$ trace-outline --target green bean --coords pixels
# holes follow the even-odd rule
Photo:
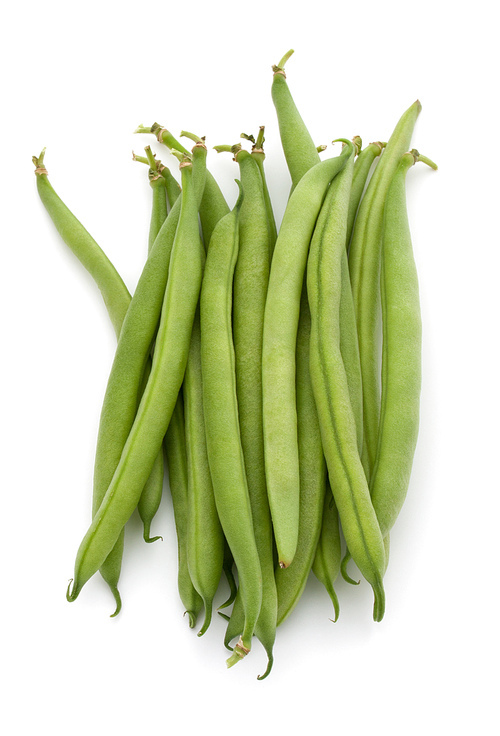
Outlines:
[[[152,521],[156,514],[160,505],[163,491],[164,471],[163,453],[159,452],[154,464],[151,474],[144,488],[138,503],[138,512],[143,524],[143,538],[148,544],[163,538],[159,535],[151,537],[150,531]],[[150,253],[159,232],[167,216],[167,201],[164,180],[158,172],[158,165],[149,147],[146,148],[147,159],[150,165],[149,179],[152,190],[153,198],[148,244],[148,253]],[[142,394],[150,374],[151,364],[148,359],[143,378]]]
[[[290,568],[276,571],[278,594],[278,622],[280,623],[290,614],[303,592],[315,553],[321,529],[322,510],[325,491],[326,469],[321,443],[321,438],[309,371],[310,314],[304,284],[297,335],[297,374],[296,378],[297,392],[297,416],[300,486],[299,517],[299,531],[296,554]],[[273,96],[279,123],[281,139],[292,180],[292,187],[296,186],[303,174],[320,161],[319,154],[326,146],[316,147],[294,103],[284,78],[283,66],[290,53],[282,60],[273,80]],[[300,152],[296,146],[300,140]]]
[[[180,391],[164,440],[164,446],[168,469],[169,484],[171,493],[178,547],[178,588],[180,597],[188,615],[190,628],[194,627],[203,603],[202,599],[194,587],[189,573],[187,561],[187,526],[188,478],[183,399]]]
[[[317,150],[290,93],[286,79],[284,67],[287,61],[293,53],[292,49],[283,56],[278,65],[273,66],[272,98],[277,112],[280,135],[288,168],[292,179],[292,191],[305,173],[320,160]]]
[[[102,292],[107,309],[118,336],[130,303],[131,297],[118,273],[107,257],[90,235],[60,199],[51,186],[43,163],[44,150],[39,158],[33,158],[38,171],[37,186],[42,201],[63,239],[79,259],[92,276]],[[115,547],[101,567],[100,573],[110,588],[115,599],[116,607],[112,616],[116,616],[121,608],[121,600],[118,588],[123,551],[124,537],[122,532]],[[150,487],[158,486],[159,464],[157,460],[150,478],[145,485],[143,492],[147,495]],[[99,499],[105,494],[94,482],[93,515],[100,502]]]
[[[201,350],[200,317],[197,309],[194,321],[183,387],[185,418],[188,479],[187,552],[189,574],[194,586],[203,599],[205,610],[205,621],[197,635],[202,636],[210,625],[212,614],[212,603],[218,587],[223,567],[224,545],[224,538],[216,507],[208,460],[204,421]]]
[[[67,600],[74,601],[85,583],[99,568],[113,547],[124,525],[134,510],[167,430],[184,374],[193,322],[200,289],[202,272],[202,246],[199,235],[197,206],[198,198],[192,179],[192,164],[186,160],[182,165],[182,188],[181,209],[169,266],[169,275],[155,347],[151,374],[115,472],[100,507],[79,548],[75,565],[75,577],[67,592]],[[156,249],[155,244],[146,268]]]
[[[228,666],[232,666],[250,651],[252,637],[260,612],[262,597],[262,580],[260,562],[256,544],[239,427],[234,349],[231,324],[233,275],[238,252],[238,217],[242,199],[241,192],[235,208],[219,222],[214,231],[209,246],[200,300],[203,394],[207,447],[217,509],[224,533],[234,558],[238,573],[245,618],[244,628],[231,656],[227,662]]]
[[[260,170],[255,158],[238,144],[231,149],[239,166],[243,198],[239,214],[239,246],[234,275],[233,314],[233,330],[237,396],[241,441],[256,542],[262,574],[262,605],[255,628],[255,634],[265,648],[268,655],[268,666],[261,680],[269,674],[273,661],[273,649],[276,632],[277,596],[274,575],[272,526],[265,480],[262,416],[262,337],[264,313],[269,275],[270,251],[268,215]],[[236,598],[225,639],[226,644],[237,635],[241,635],[245,622],[242,596],[240,592]]]
[[[339,603],[334,587],[334,583],[339,574],[341,562],[341,549],[339,519],[337,508],[330,488],[328,487],[325,495],[321,531],[312,566],[313,573],[326,589],[331,599],[334,608],[335,616],[334,621],[337,621],[339,614]]]
[[[371,476],[377,447],[380,406],[380,353],[378,345],[380,314],[380,247],[384,207],[388,186],[403,153],[408,149],[416,120],[421,109],[418,99],[401,117],[381,157],[361,202],[352,236],[349,252],[349,264],[357,324],[363,385],[363,464],[368,480]]]
[[[278,596],[278,626],[290,615],[304,591],[314,558],[321,530],[323,503],[326,485],[326,467],[322,448],[320,431],[312,387],[309,366],[309,347],[311,328],[311,320],[304,278],[304,285],[302,290],[296,352],[296,374],[297,418],[300,484],[299,527],[297,549],[293,560],[288,568],[277,568],[275,573]]]
[[[356,423],[350,400],[348,383],[340,349],[340,306],[342,254],[345,250],[345,241],[354,152],[352,142],[344,141],[349,161],[333,182],[326,198],[311,244],[307,275],[308,294],[311,311],[311,341],[310,370],[328,473],[347,545],[359,569],[372,587],[375,598],[373,615],[376,622],[383,618],[385,597],[382,580],[385,560],[383,540],[370,497],[368,485],[359,456]]]
[[[382,142],[374,142],[365,147],[358,155],[354,164],[353,179],[349,207],[347,227],[346,244],[348,249],[351,238],[357,211],[359,206],[369,173],[375,158],[381,155],[382,151],[386,144]],[[361,138],[358,143],[361,145]]]
[[[411,240],[406,203],[406,175],[410,167],[418,161],[423,161],[433,168],[437,166],[414,150],[402,156],[390,184],[385,204],[382,244],[382,267],[381,272],[383,337],[381,414],[377,453],[371,484],[372,500],[384,536],[390,531],[401,509],[407,493],[418,433],[421,378],[421,322],[418,281]]]
[[[277,240],[272,262],[264,321],[263,356],[263,413],[267,487],[280,566],[287,567],[292,561],[298,541],[300,483],[299,454],[297,442],[297,420],[295,387],[296,375],[295,363],[297,328],[299,319],[300,299],[309,245],[315,223],[329,183],[346,163],[348,156],[347,149],[337,157],[321,162],[304,175],[290,197]]]

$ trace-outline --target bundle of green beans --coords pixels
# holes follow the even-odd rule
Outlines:
[[[224,643],[231,652],[229,667],[247,655],[256,635],[268,654],[267,677],[272,667],[276,630],[297,605],[311,570],[324,585],[339,616],[339,602],[333,586],[339,574],[354,584],[346,568],[351,557],[374,592],[373,619],[380,622],[385,610],[384,574],[388,563],[390,533],[407,494],[418,430],[420,382],[421,326],[417,279],[406,210],[405,176],[417,160],[438,167],[409,146],[420,107],[418,100],[403,114],[387,143],[375,142],[362,149],[361,138],[341,139],[341,154],[322,160],[293,101],[283,69],[291,51],[273,69],[272,94],[293,189],[278,233],[264,171],[264,127],[254,136],[240,136],[253,144],[247,151],[241,143],[214,147],[231,153],[239,168],[238,199],[231,211],[207,166],[205,139],[182,131],[194,144],[191,152],[158,123],[135,132],[155,135],[179,162],[181,184],[147,147],[135,160],[147,164],[152,194],[149,254],[132,298],[110,260],[50,186],[43,153],[34,159],[39,196],[60,234],[97,282],[119,341],[103,401],[96,452],[91,524],[79,548],[66,599],[75,601],[86,582],[99,570],[115,597],[117,615],[122,605],[118,589],[126,523],[137,507],[144,526],[144,540],[152,543],[151,524],[162,499],[165,456],[178,541],[178,590],[192,628],[204,609],[200,636],[207,630],[223,572],[231,592],[221,609],[231,606]],[[342,557],[341,530],[346,544]]]

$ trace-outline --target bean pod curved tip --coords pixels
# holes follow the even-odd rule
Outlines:
[[[341,574],[343,579],[348,583],[352,585],[360,585],[360,580],[357,581],[350,577],[349,573],[347,571],[347,566],[350,560],[352,559],[350,553],[347,552],[344,556],[341,562]]]
[[[272,669],[274,661],[273,655],[269,655],[268,658],[268,663],[267,667],[265,671],[262,675],[258,675],[256,679],[260,681],[265,679],[270,673]]]
[[[385,592],[381,581],[372,586],[374,594],[374,599],[373,618],[376,623],[382,621],[385,611]]]
[[[144,522],[143,537],[144,541],[149,544],[154,542],[160,539],[163,541],[163,537],[161,535],[157,535],[153,537],[150,536],[150,532],[151,524],[147,522],[145,524]]]
[[[120,613],[122,606],[122,602],[120,594],[117,587],[116,586],[111,588],[111,592],[112,592],[115,600],[116,606],[115,610],[110,616],[111,618],[115,617]]]
[[[329,620],[336,624],[340,614],[340,608],[338,598],[334,589],[331,585],[327,590],[334,608],[334,618]]]
[[[205,611],[205,618],[202,627],[197,634],[200,638],[207,630],[211,622],[212,616],[212,602],[204,601]]]
[[[81,589],[74,581],[73,577],[69,581],[66,594],[66,598],[69,603],[75,601],[78,596]],[[71,593],[70,591],[71,588]]]
[[[190,628],[194,628],[196,623],[197,615],[192,611],[186,610],[183,615],[184,616],[188,615],[189,621],[189,626]]]

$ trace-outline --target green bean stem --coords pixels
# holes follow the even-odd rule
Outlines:
[[[238,251],[238,218],[242,197],[240,192],[237,204],[230,214],[224,217],[216,226],[209,246],[200,301],[203,393],[207,447],[216,503],[220,520],[237,568],[246,623],[227,665],[232,666],[250,651],[252,638],[261,608],[262,594],[262,579],[260,562],[255,537],[239,426],[235,362],[231,320],[232,306],[232,282]]]
[[[435,168],[433,163],[414,150],[402,156],[390,184],[385,204],[382,244],[382,267],[381,271],[383,340],[381,413],[377,452],[371,484],[372,500],[384,536],[390,531],[401,509],[407,493],[418,433],[421,378],[421,336],[422,332],[417,272],[412,247],[406,202],[406,173],[415,162],[422,161]]]
[[[380,352],[378,344],[380,316],[380,264],[381,238],[385,199],[390,182],[401,157],[409,147],[411,137],[421,106],[418,99],[402,116],[388,142],[361,201],[352,236],[349,252],[349,264],[358,333],[363,386],[363,464],[368,481],[371,476],[377,447],[380,406]]]
[[[308,295],[311,312],[311,343],[310,368],[328,474],[347,544],[355,562],[374,592],[374,620],[379,621],[383,618],[385,596],[382,582],[385,560],[383,540],[370,497],[368,485],[359,456],[356,423],[350,400],[348,383],[340,348],[340,301],[342,273],[342,254],[345,250],[345,240],[354,155],[354,148],[352,142],[344,141],[350,159],[331,185],[319,218],[311,244],[307,274]]]
[[[170,260],[169,273],[156,341],[151,374],[117,466],[105,496],[79,548],[75,565],[75,577],[67,592],[67,599],[74,602],[85,583],[99,568],[113,547],[123,527],[136,506],[169,424],[183,378],[188,354],[190,337],[201,284],[203,250],[199,235],[196,191],[192,184],[192,164],[186,161],[182,165],[182,188],[181,209]],[[156,248],[156,244],[147,263],[146,268]]]
[[[300,492],[300,476],[297,431],[296,386],[296,344],[302,286],[310,240],[329,183],[347,162],[348,154],[347,148],[338,157],[325,160],[306,173],[293,192],[287,206],[276,244],[271,268],[264,320],[263,357],[263,415],[267,487],[280,566],[287,567],[292,562],[298,539]]]

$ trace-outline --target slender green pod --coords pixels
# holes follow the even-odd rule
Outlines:
[[[307,273],[307,285],[311,316],[310,370],[329,478],[348,548],[364,577],[371,584],[375,598],[373,617],[379,622],[384,614],[385,598],[382,580],[385,562],[383,539],[371,501],[368,485],[359,456],[356,423],[351,404],[347,379],[340,349],[340,320],[341,270],[342,254],[345,250],[345,240],[354,155],[352,142],[344,141],[349,161],[330,186],[311,244]]]
[[[363,386],[363,465],[368,479],[370,479],[377,449],[380,406],[380,356],[379,343],[380,307],[380,265],[381,239],[385,200],[390,182],[402,155],[409,147],[412,134],[421,106],[418,99],[402,116],[388,142],[361,201],[352,235],[349,251],[349,264],[358,333]]]
[[[234,275],[232,324],[233,329],[237,398],[241,441],[256,543],[262,572],[262,605],[255,628],[255,634],[265,648],[268,655],[268,667],[261,680],[270,673],[273,660],[273,649],[276,631],[277,599],[273,558],[273,533],[265,480],[262,414],[262,350],[263,324],[270,265],[270,233],[268,225],[268,215],[260,170],[255,158],[238,144],[231,149],[239,166],[243,198],[239,214],[239,246]],[[245,624],[245,614],[242,595],[238,593],[225,637],[226,644],[236,636],[241,635]]]
[[[278,623],[282,622],[290,614],[303,592],[312,563],[320,532],[322,508],[325,489],[326,467],[321,445],[321,438],[309,370],[310,313],[304,288],[301,302],[297,338],[297,377],[297,419],[300,484],[299,532],[296,556],[290,567],[285,570],[276,570],[278,592]],[[292,52],[288,52],[275,70],[272,92],[277,114],[282,144],[292,180],[292,191],[305,172],[321,161],[319,154],[326,146],[316,147],[292,98],[286,82],[283,67]]]
[[[187,557],[187,526],[188,504],[188,477],[183,398],[180,391],[164,440],[164,447],[168,470],[169,485],[171,494],[178,547],[178,588],[180,597],[189,618],[189,625],[193,629],[203,604],[202,599],[194,587],[189,573]]]
[[[216,507],[208,459],[204,421],[201,349],[200,316],[197,309],[194,321],[183,387],[188,475],[187,552],[189,573],[194,586],[203,599],[205,611],[205,620],[198,634],[200,636],[206,632],[211,621],[213,600],[218,587],[223,567],[224,549],[224,538]]]
[[[299,454],[297,436],[296,386],[296,345],[302,287],[309,245],[316,221],[329,183],[344,166],[349,156],[347,148],[337,157],[328,159],[315,166],[303,176],[289,200],[277,240],[272,263],[264,319],[263,354],[263,414],[267,488],[280,566],[287,567],[293,561],[298,539],[300,492]]]
[[[368,177],[373,163],[376,158],[381,155],[382,151],[386,144],[383,142],[373,142],[360,151],[355,161],[349,206],[347,226],[346,243],[347,249],[349,246],[356,215]]]
[[[240,192],[236,207],[216,225],[209,245],[200,302],[203,393],[207,449],[218,514],[238,571],[239,585],[245,616],[244,628],[227,665],[232,666],[250,651],[252,638],[261,608],[262,594],[262,579],[260,562],[255,537],[239,425],[234,348],[232,334],[232,282],[238,251],[238,218],[242,197]]]
[[[421,379],[421,348],[422,332],[418,280],[410,233],[406,201],[406,173],[418,161],[423,161],[433,168],[438,168],[415,150],[402,156],[390,184],[385,204],[382,243],[382,266],[381,270],[383,342],[382,365],[382,390],[381,411],[377,453],[371,484],[372,501],[384,536],[390,531],[403,505],[407,492],[418,434]]]
[[[192,163],[185,160],[181,165],[183,194],[181,200],[181,209],[169,266],[169,274],[156,341],[151,374],[117,466],[105,496],[79,548],[75,565],[75,577],[67,592],[68,601],[75,600],[85,583],[99,568],[113,547],[123,527],[135,508],[156,456],[159,451],[173,411],[184,375],[192,327],[201,284],[203,256],[203,249],[199,235],[196,191],[192,181]],[[148,263],[156,248],[155,244]]]
[[[321,531],[312,566],[312,570],[317,579],[323,584],[327,591],[333,604],[335,616],[334,621],[338,619],[340,609],[337,595],[334,588],[334,584],[340,571],[341,561],[341,548],[339,516],[331,490],[328,486],[324,501]]]
[[[148,544],[163,538],[158,535],[151,538],[151,523],[157,512],[160,505],[163,491],[164,471],[163,454],[160,450],[156,459],[150,476],[144,488],[138,503],[138,512],[143,524],[143,538]],[[152,208],[148,242],[148,253],[150,253],[159,232],[167,216],[167,200],[164,180],[158,172],[158,164],[149,146],[145,148],[147,159],[150,166],[149,180],[152,191]],[[142,394],[150,374],[151,363],[148,359],[143,378]]]
[[[311,329],[311,319],[307,296],[305,278],[302,290],[299,321],[297,334],[296,363],[297,418],[300,480],[299,525],[297,549],[292,563],[286,568],[277,567],[275,573],[278,598],[278,613],[277,620],[279,625],[288,617],[298,602],[305,588],[314,558],[320,535],[326,484],[326,467],[322,448],[320,431],[309,369],[309,348]]]
[[[292,180],[292,191],[305,173],[320,160],[317,149],[307,129],[291,95],[288,85],[284,68],[287,61],[293,53],[292,49],[285,54],[278,64],[272,67],[274,73],[271,91],[273,101],[277,113],[280,135],[287,164]]]
[[[89,272],[102,292],[107,310],[118,337],[131,300],[130,295],[118,273],[102,250],[57,195],[48,181],[47,172],[44,166],[44,151],[41,156],[33,159],[38,171],[37,184],[41,198],[51,218],[65,241]],[[102,576],[109,586],[115,599],[116,608],[112,616],[116,616],[121,608],[121,600],[118,588],[123,552],[124,538],[123,531],[113,550],[103,564],[100,570]],[[149,488],[158,486],[160,473],[163,484],[163,466],[157,459],[151,475],[146,484],[143,493],[148,494]],[[104,493],[94,484],[93,515]]]

